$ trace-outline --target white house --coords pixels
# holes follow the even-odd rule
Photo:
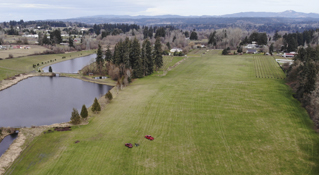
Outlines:
[[[253,49],[257,47],[257,43],[254,41],[253,40],[252,44],[247,44],[247,46],[243,47],[249,49]]]
[[[178,52],[182,52],[183,50],[179,48],[173,47],[175,48],[173,48],[169,51],[174,53],[175,51]]]

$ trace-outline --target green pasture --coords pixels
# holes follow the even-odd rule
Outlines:
[[[279,66],[269,61],[267,57],[255,57],[251,55],[235,56],[221,56],[219,51],[210,51],[201,57],[190,57],[185,61],[164,76],[151,76],[135,80],[131,85],[120,91],[117,97],[103,108],[100,114],[95,114],[87,126],[74,126],[71,131],[43,134],[30,143],[20,156],[8,170],[6,174],[30,174],[34,175],[53,174],[176,174],[268,174],[319,174],[319,138],[309,117],[298,101],[293,98],[291,91],[283,79],[273,78],[262,78],[256,77],[256,67],[262,69],[262,75],[271,75],[278,77],[285,77],[280,72]],[[130,149],[123,145],[128,142],[141,144]],[[150,141],[143,137],[148,134],[154,136],[156,140]]]
[[[93,49],[88,51],[73,52],[64,54],[58,54],[40,55],[23,57],[10,59],[0,60],[0,81],[8,77],[11,77],[17,74],[23,73],[27,73],[33,71],[37,71],[39,67],[45,66],[70,59],[71,59],[75,58],[94,53]],[[35,68],[33,68],[33,64],[38,64],[40,65]],[[56,58],[56,61],[49,62],[51,61],[49,60],[55,60]],[[62,57],[66,57],[63,60]]]

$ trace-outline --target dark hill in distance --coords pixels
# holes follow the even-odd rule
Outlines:
[[[68,19],[58,20],[61,21],[76,22],[80,22],[90,24],[113,23],[122,23],[144,25],[167,25],[190,24],[224,24],[237,23],[238,21],[242,22],[242,21],[255,24],[274,23],[281,23],[302,22],[306,21],[315,22],[315,23],[319,22],[319,14],[313,13],[305,13],[289,10],[282,12],[243,12],[239,13],[216,16],[202,15],[204,16],[189,16],[169,15],[147,16],[142,15],[138,16],[120,15],[102,15],[81,17]]]

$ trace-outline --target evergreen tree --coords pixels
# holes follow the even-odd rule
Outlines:
[[[274,35],[273,38],[274,41],[276,41],[281,38],[281,35],[278,34],[278,30],[277,30]]]
[[[176,39],[176,36],[174,36],[172,41],[173,43]]]
[[[169,42],[166,43],[166,44],[168,48],[168,50],[171,50],[171,47]]]
[[[73,110],[71,116],[71,123],[74,124],[80,124],[81,122],[81,118],[77,110],[78,109],[73,108]]]
[[[163,27],[161,27],[157,29],[155,34],[155,38],[160,37],[165,37],[166,33],[165,28]]]
[[[141,52],[141,56],[143,67],[143,72],[144,70],[143,75],[144,76],[146,76],[146,72],[148,68],[147,66],[148,66],[147,62],[146,51],[146,41],[145,39],[142,45]]]
[[[51,43],[58,44],[60,44],[62,41],[61,31],[58,29],[59,30],[54,30],[54,31],[50,33],[50,37]]]
[[[47,38],[47,34],[44,34],[42,42],[44,44],[48,44],[46,45],[50,44],[50,40]]]
[[[94,100],[94,102],[91,108],[92,112],[102,111],[101,110],[101,108],[99,103],[96,97]]]
[[[130,53],[131,47],[131,43],[128,37],[125,40],[123,48],[122,46],[123,52],[123,61],[125,69],[130,69],[132,65],[131,66]],[[124,73],[124,70],[123,71]]]
[[[113,99],[113,96],[111,92],[109,90],[107,94],[106,92],[105,99],[106,97],[109,101]]]
[[[214,31],[214,32],[210,34],[208,44],[213,44],[211,45],[216,46],[216,31]]]
[[[192,32],[190,36],[190,40],[198,40],[198,37],[197,32],[193,31]]]
[[[153,71],[154,65],[154,61],[152,51],[152,47],[150,41],[147,39],[145,42],[145,51],[146,63],[145,72],[146,70],[146,75],[148,75],[152,74],[154,70]]]
[[[156,38],[154,49],[154,62],[156,67],[156,71],[163,66],[162,50],[161,41],[160,43],[160,38],[158,38],[160,37]]]
[[[88,113],[87,109],[85,105],[83,105],[81,111],[81,117],[83,118],[87,118],[88,117]]]
[[[110,47],[108,44],[107,49],[105,55],[105,61],[108,62],[112,62],[112,57],[113,59],[112,53],[110,49]]]
[[[144,70],[143,61],[141,57],[138,57],[137,61],[135,62],[135,66],[134,66],[135,68],[133,72],[134,77],[138,78],[142,78],[144,74]]]
[[[52,68],[53,67],[49,66],[49,72],[52,72]]]
[[[132,67],[132,69],[135,69],[136,62],[140,57],[140,44],[138,40],[136,39],[138,38],[134,38],[134,39],[131,45],[130,56],[130,60]]]
[[[306,81],[304,85],[304,92],[309,94],[315,89],[316,77],[316,73],[317,73],[315,64],[310,61],[309,60],[306,64]]]
[[[69,33],[69,47],[73,47],[74,49],[73,36],[72,38],[71,33]]]
[[[153,37],[153,29],[154,28],[150,27],[148,32],[148,36],[151,40]]]
[[[145,40],[148,36],[149,31],[147,26],[145,27],[144,28],[143,32],[144,38]]]
[[[104,67],[104,62],[102,52],[101,46],[99,44],[98,47],[96,60],[96,64],[101,74],[102,70],[103,65]]]
[[[121,50],[122,41],[120,40],[121,41],[117,43],[114,49],[113,59],[113,63],[117,65],[118,66],[122,63],[120,50]]]
[[[189,36],[189,32],[187,31],[185,31],[185,37],[188,38]]]

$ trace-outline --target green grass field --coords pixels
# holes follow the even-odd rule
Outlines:
[[[118,96],[97,115],[91,119],[89,125],[75,127],[69,132],[57,132],[41,135],[29,145],[11,167],[7,170],[7,174],[127,174],[267,174],[319,174],[319,137],[313,128],[313,124],[306,112],[293,97],[289,88],[282,79],[272,78],[256,78],[256,66],[269,73],[269,69],[280,70],[278,65],[260,61],[250,55],[238,56],[222,56],[211,50],[202,57],[189,58],[165,76],[151,76],[136,80],[129,86],[120,92]],[[123,145],[128,142],[141,144],[130,149]],[[155,141],[149,141],[143,137],[148,134],[155,136]],[[274,76],[284,77],[283,72],[277,71]],[[81,142],[75,144],[76,139]]]
[[[94,50],[88,50],[90,51],[85,51],[75,52],[64,54],[58,54],[40,55],[23,57],[10,59],[0,60],[0,81],[6,78],[11,77],[17,74],[23,73],[27,73],[33,71],[37,71],[40,66],[45,66],[70,59],[71,59],[75,58],[94,53]],[[39,67],[38,65],[35,69],[31,66],[34,64],[38,64],[39,62]],[[52,62],[49,61],[51,60],[55,60],[56,58],[56,61]],[[67,57],[63,59],[62,58],[63,56]]]

